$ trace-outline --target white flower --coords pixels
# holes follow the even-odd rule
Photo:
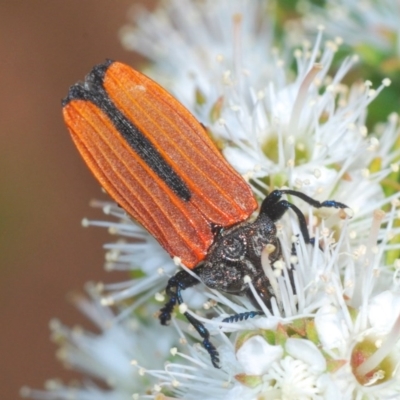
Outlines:
[[[328,0],[323,9],[315,6],[310,6],[310,2],[302,1],[300,8],[303,12],[305,16],[303,21],[306,27],[312,30],[319,24],[323,24],[326,28],[328,34],[345,38],[346,43],[355,47],[362,46],[372,47],[381,52],[400,55],[400,29],[399,25],[400,5],[399,1],[387,0],[382,0],[378,1],[370,0]]]
[[[296,246],[297,260],[294,273],[295,295],[290,292],[294,289],[284,283],[285,277],[278,278],[281,296],[281,305],[277,302],[272,314],[264,318],[249,319],[243,323],[222,323],[220,318],[209,322],[207,326],[214,335],[213,342],[220,340],[221,370],[212,370],[209,358],[205,351],[196,346],[187,348],[190,355],[178,354],[191,362],[187,365],[177,363],[169,364],[165,370],[147,370],[148,374],[161,380],[153,388],[155,393],[163,389],[174,394],[173,398],[182,398],[193,400],[204,398],[204,386],[207,385],[207,399],[338,399],[366,398],[371,399],[391,399],[399,395],[400,389],[398,370],[400,363],[400,287],[395,279],[398,272],[388,269],[384,261],[389,247],[386,240],[360,257],[345,250],[351,247],[351,240],[345,228],[337,245],[324,247],[324,252],[311,246],[305,246],[301,239]],[[346,294],[348,270],[355,270],[363,285],[354,285],[350,295]],[[385,281],[384,275],[392,277],[392,284],[387,285],[385,291],[373,294]],[[372,226],[369,240],[377,244],[379,230]],[[382,213],[376,213],[373,224],[379,225],[383,219]],[[221,304],[232,305],[232,301],[218,294]],[[236,332],[236,335],[225,336],[223,332]],[[181,328],[190,333],[189,328],[182,323]],[[291,302],[292,297],[297,297],[297,305]],[[250,310],[251,306],[245,304],[244,310]],[[283,247],[288,244],[282,236]],[[395,218],[392,212],[388,218]],[[330,241],[325,237],[325,245]]]
[[[159,322],[149,317],[152,313],[150,306],[138,313],[138,317],[132,317],[121,320],[111,309],[103,306],[94,288],[90,286],[91,301],[79,295],[74,296],[73,301],[81,311],[85,313],[101,332],[96,334],[78,327],[68,328],[56,320],[51,322],[52,338],[60,347],[57,353],[58,358],[66,365],[90,377],[80,386],[67,386],[56,380],[50,381],[46,384],[46,392],[24,387],[21,391],[22,396],[37,399],[69,399],[73,398],[86,400],[95,399],[111,399],[124,400],[132,399],[132,395],[136,393],[144,393],[150,384],[150,379],[144,379],[134,364],[138,362],[149,367],[163,367],[165,359],[165,355],[176,339],[173,330],[165,329],[162,335],[154,328]],[[103,386],[98,385],[92,378],[103,381]],[[147,318],[146,323],[141,323],[140,319]]]

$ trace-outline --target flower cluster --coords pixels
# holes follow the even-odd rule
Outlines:
[[[300,8],[305,15],[303,22],[306,27],[311,31],[316,24],[323,24],[327,29],[330,34],[334,36],[338,35],[346,38],[346,43],[358,49],[363,48],[374,50],[378,49],[389,57],[400,56],[400,34],[398,22],[399,23],[400,3],[396,1],[386,0],[381,1],[369,0],[355,1],[357,0],[343,0],[335,1],[329,0],[323,9],[316,6],[312,6],[306,1],[302,2]]]
[[[55,339],[60,343],[62,360],[88,375],[104,381],[109,389],[100,388],[90,380],[76,388],[53,382],[47,391],[21,390],[25,396],[37,399],[123,399],[134,398],[171,399],[351,399],[355,398],[384,399],[394,398],[400,394],[398,366],[400,359],[399,223],[399,193],[387,187],[397,187],[391,176],[399,171],[400,152],[397,144],[400,128],[397,115],[393,114],[378,126],[369,130],[366,121],[368,105],[391,83],[387,78],[375,89],[368,80],[345,85],[342,81],[357,61],[355,56],[347,58],[333,71],[332,63],[341,43],[341,39],[325,40],[321,26],[312,45],[305,40],[300,48],[285,47],[285,37],[276,48],[271,3],[246,0],[206,0],[199,2],[184,0],[168,0],[153,12],[135,10],[133,23],[121,29],[122,42],[128,48],[141,53],[153,62],[147,73],[170,90],[206,127],[225,157],[250,184],[260,202],[273,188],[292,188],[318,200],[334,199],[350,206],[342,212],[330,209],[315,209],[300,200],[290,199],[306,215],[309,231],[316,245],[305,244],[296,219],[288,213],[277,224],[283,259],[270,266],[267,255],[261,260],[275,293],[270,310],[260,303],[264,316],[226,323],[223,318],[255,309],[246,298],[225,295],[200,285],[185,292],[185,303],[176,314],[171,328],[160,327],[154,315],[155,302],[165,302],[164,289],[167,279],[175,273],[177,266],[153,238],[112,203],[95,202],[112,218],[108,221],[84,221],[84,225],[104,226],[121,239],[107,246],[107,268],[130,271],[131,280],[90,290],[92,301],[79,299],[78,304],[101,329],[101,334],[70,330],[57,323],[52,324]],[[185,310],[204,323],[220,355],[221,369],[215,369],[192,328],[179,314]]]

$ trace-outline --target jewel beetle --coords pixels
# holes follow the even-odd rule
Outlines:
[[[199,279],[208,287],[232,294],[248,297],[256,309],[260,309],[258,302],[254,297],[245,277],[249,277],[259,297],[270,308],[274,291],[261,265],[261,252],[268,243],[274,246],[268,258],[272,266],[282,255],[275,224],[289,208],[294,211],[299,221],[300,230],[306,243],[311,243],[304,215],[295,205],[281,197],[286,194],[298,197],[314,207],[347,208],[345,204],[331,200],[319,202],[300,192],[292,190],[273,190],[262,202],[258,215],[254,221],[247,221],[258,205],[249,185],[227,162],[211,140],[204,127],[185,107],[158,84],[141,73],[121,63],[108,60],[93,68],[84,81],[73,85],[62,103],[64,120],[75,144],[89,168],[109,195],[136,221],[149,231],[172,257],[178,257],[185,266],[193,270],[197,278],[183,269],[178,272],[167,282],[166,292],[169,298],[159,315],[160,322],[165,325],[169,322],[174,306],[183,302],[182,291],[199,283]],[[214,366],[219,367],[219,356],[204,325],[186,311],[185,316],[199,334]],[[256,311],[239,317],[246,318],[261,313]]]

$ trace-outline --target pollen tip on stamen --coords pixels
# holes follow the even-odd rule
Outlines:
[[[118,234],[118,229],[115,227],[109,227],[108,229],[108,233],[111,235],[115,235]]]
[[[81,222],[82,227],[85,227],[83,228],[89,227],[90,223],[90,222],[87,218],[83,218]]]
[[[58,319],[54,318],[49,321],[49,329],[53,332],[59,330],[61,326],[62,326],[60,321]]]
[[[281,277],[282,275],[282,270],[280,269],[276,269],[273,271],[273,275],[277,278]]]
[[[20,388],[19,395],[22,397],[26,397],[24,398],[30,397],[30,396],[32,392],[32,391],[29,387],[25,386],[24,386]]]
[[[175,347],[174,347],[170,349],[170,353],[173,357],[174,356],[178,353],[178,349]]]
[[[328,238],[330,234],[330,232],[329,228],[326,227],[322,229],[320,235],[322,236],[320,237]],[[313,225],[313,226],[317,226],[315,225],[317,224]]]
[[[114,299],[111,297],[103,297],[102,299],[101,297],[100,304],[103,306],[111,306],[115,304]]]
[[[242,22],[243,18],[243,14],[241,13],[235,13],[233,16],[233,21],[235,24],[240,23]]]
[[[272,253],[276,250],[276,246],[272,244],[268,244],[264,247],[263,251],[265,251],[268,255]]]
[[[257,93],[257,99],[260,100],[264,99],[265,97],[265,91],[261,90],[260,89]]]
[[[226,124],[226,120],[223,118],[219,118],[217,121],[217,123],[221,126],[225,126]]]
[[[322,174],[320,169],[316,168],[315,170],[314,168],[314,176],[316,179],[320,178]]]
[[[252,281],[250,277],[251,276],[245,275],[243,279],[244,283],[250,283]]]
[[[174,379],[173,381],[172,379],[171,385],[176,388],[176,387],[180,386],[180,382],[178,380]]]
[[[399,164],[397,163],[392,163],[391,165],[390,163],[390,167],[392,171],[393,172],[399,172]]]
[[[179,306],[179,312],[182,314],[186,313],[188,311],[188,307],[185,303],[181,303]]]
[[[285,263],[281,260],[278,260],[274,262],[273,266],[275,269],[279,269],[281,270],[285,267]]]
[[[56,358],[61,362],[66,363],[68,359],[67,354],[67,352],[65,348],[59,348],[56,352]]]
[[[158,292],[157,292],[154,297],[156,301],[160,302],[164,302],[165,300],[165,296]]]
[[[181,258],[176,256],[174,256],[173,259],[173,261],[176,266],[180,266],[182,262]]]
[[[106,215],[109,215],[111,211],[111,206],[109,205],[105,205],[107,206],[104,206],[102,210],[104,211],[102,212]]]
[[[106,264],[105,262],[104,269],[105,271],[110,272],[114,270],[115,268],[115,264],[111,262],[107,262]]]
[[[94,208],[99,207],[99,202],[100,201],[93,199],[89,201],[89,206]]]
[[[187,343],[188,343],[186,338],[185,337],[181,337],[179,340],[179,343],[183,345],[187,345]]]
[[[281,68],[285,66],[285,62],[281,59],[279,59],[278,61],[277,59],[276,66],[280,68]]]
[[[95,284],[93,288],[96,293],[102,293],[104,290],[104,283],[100,282],[99,282]]]
[[[208,302],[204,302],[202,307],[204,308],[202,309],[209,310],[210,308],[210,304]]]
[[[114,262],[118,260],[120,253],[118,250],[112,249],[114,250],[107,251],[105,254],[105,260],[108,262]]]
[[[361,170],[361,173],[364,178],[368,178],[370,175],[370,173],[368,169],[366,168],[365,168]]]
[[[375,246],[371,247],[371,252],[376,255],[377,254],[379,253],[379,248],[378,246]]]
[[[160,385],[156,384],[153,386],[153,390],[156,392],[161,392],[162,388]],[[164,394],[160,394],[163,396],[161,397],[160,398],[158,394],[155,400],[160,400],[167,399],[164,396]]]
[[[334,40],[337,45],[339,45],[343,44],[343,38],[339,36],[336,36]]]
[[[56,390],[60,388],[60,384],[59,380],[54,379],[50,379],[46,381],[44,386],[46,390]]]

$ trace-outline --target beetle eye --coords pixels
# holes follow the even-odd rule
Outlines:
[[[225,258],[232,261],[236,261],[241,259],[244,257],[246,250],[246,243],[245,238],[235,236],[237,237],[233,237],[227,238],[223,241],[222,248],[224,258]]]

